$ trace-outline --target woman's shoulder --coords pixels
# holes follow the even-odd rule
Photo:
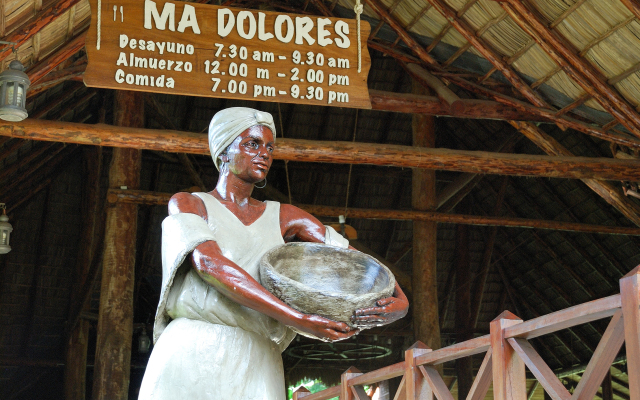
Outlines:
[[[168,206],[168,211],[169,215],[172,215],[180,213],[192,213],[200,216],[206,220],[207,218],[207,211],[203,200],[199,197],[191,193],[184,192],[180,192],[173,195],[170,200]]]

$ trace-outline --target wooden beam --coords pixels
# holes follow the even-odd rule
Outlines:
[[[381,146],[377,144],[348,142],[323,142],[286,138],[279,140],[274,157],[279,159],[308,162],[344,163],[392,166],[504,175],[556,177],[586,179],[639,180],[638,175],[639,160],[561,156],[552,157],[520,154],[509,154],[390,145]],[[206,135],[195,133],[110,126],[101,124],[89,125],[75,123],[34,120],[27,119],[18,123],[3,122],[0,126],[0,135],[26,139],[164,151],[208,155],[209,151]]]
[[[50,7],[41,11],[28,21],[13,31],[13,33],[1,39],[4,41],[14,42],[18,43],[15,47],[19,47],[29,39],[63,14],[80,1],[78,0],[63,0],[56,2],[52,2]],[[11,54],[11,45],[5,45],[0,51],[0,62]]]
[[[108,209],[105,226],[105,238],[100,297],[100,308],[98,324],[94,375],[93,396],[94,400],[126,399],[128,394],[133,326],[133,304],[135,248],[137,224],[137,205],[120,203]],[[140,181],[141,151],[133,149],[114,149],[109,174],[109,188],[117,188],[124,186],[134,189],[138,188]],[[114,123],[119,126],[143,126],[144,121],[143,93],[136,92],[114,91]]]
[[[573,394],[572,399],[579,400],[593,399],[599,388],[601,383],[622,345],[625,339],[624,324],[621,310],[613,316],[584,373]]]
[[[582,179],[582,181],[607,202],[636,225],[640,227],[640,207],[633,201],[625,197],[621,190],[610,183],[592,179]],[[547,154],[556,156],[560,155],[565,156],[570,156],[573,154],[553,138],[545,133],[533,124],[528,123],[511,121],[511,125],[516,128]]]
[[[431,349],[437,349],[441,348],[438,312],[437,267],[437,224],[432,221],[413,220],[413,260],[412,283],[413,293],[412,298],[413,312],[412,316],[415,340],[423,342]],[[415,168],[412,172],[412,206],[414,210],[431,211],[436,210],[436,180],[435,171],[427,171]],[[418,151],[435,147],[435,117],[414,113],[412,122],[413,138],[413,144]],[[417,82],[413,81],[413,93],[420,94],[428,94],[424,88]],[[356,217],[350,212],[349,217]]]
[[[621,134],[613,132],[607,132],[600,127],[593,124],[589,124],[566,116],[556,116],[556,111],[539,107],[534,107],[522,101],[506,95],[453,75],[446,78],[451,82],[467,90],[505,104],[520,110],[539,114],[542,117],[548,118],[552,120],[561,127],[573,129],[583,133],[600,139],[634,148],[640,148],[640,142],[635,137],[625,134]]]
[[[522,360],[523,359],[528,368],[542,385],[546,392],[555,400],[571,400],[571,394],[562,384],[553,372],[527,340],[518,338],[509,338],[508,342]]]
[[[520,0],[508,0],[501,3],[502,7],[517,24],[538,43],[545,52],[558,64],[563,67],[564,72],[571,78],[602,106],[610,114],[636,136],[640,138],[640,115],[629,105],[625,99],[606,83],[606,78],[589,63],[575,54],[571,49],[569,43],[559,37],[557,33],[553,32],[543,25],[540,17],[536,14]]]
[[[37,84],[28,88],[27,98],[31,98],[36,95],[63,82],[70,80],[82,80],[86,65],[78,65],[58,71],[52,72],[48,74],[43,78],[41,78]]]
[[[419,44],[407,33],[399,22],[376,0],[367,0],[367,4],[380,18],[383,21],[391,27],[396,33],[418,56],[423,62],[434,66],[439,69],[437,61]]]
[[[489,48],[464,20],[457,16],[455,10],[441,0],[428,0],[468,42],[470,42],[482,55],[486,59],[503,74],[503,75],[512,85],[517,90],[529,101],[537,107],[549,108],[546,102],[539,97],[527,84],[521,77],[514,72],[498,54]]]
[[[519,228],[527,228],[611,234],[640,236],[640,228],[585,224],[556,221],[536,220],[521,218],[478,216],[443,213],[428,211],[349,208],[349,217],[357,219],[404,220],[410,220],[429,221],[441,223],[462,224],[484,226],[499,226]],[[121,202],[148,205],[166,205],[173,193],[159,193],[143,191],[110,189],[108,195],[108,201],[112,203]],[[344,207],[301,204],[294,204],[298,207],[316,216],[336,217],[344,214]]]
[[[75,86],[71,87],[59,96],[52,100],[42,108],[35,111],[29,118],[36,119],[41,118],[47,115],[47,113],[54,109],[56,107],[62,104],[70,99],[75,95],[77,91],[85,86],[81,84],[76,84]]]

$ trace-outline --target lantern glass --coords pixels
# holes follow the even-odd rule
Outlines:
[[[8,221],[8,217],[4,214],[0,216],[0,254],[5,254],[11,251],[10,242],[10,235],[13,229],[11,225]]]
[[[10,64],[8,69],[0,73],[0,118],[5,120],[14,122],[24,120],[28,115],[25,105],[26,101],[26,93],[30,84],[28,76],[23,72],[24,68],[18,60],[14,60]]]
[[[150,339],[146,332],[146,329],[143,328],[143,330],[139,337],[138,350],[139,353],[144,354],[148,353],[151,343]]]

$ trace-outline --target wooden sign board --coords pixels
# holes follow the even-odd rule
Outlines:
[[[86,49],[89,62],[83,79],[87,86],[115,89],[250,100],[361,108],[371,108],[367,86],[370,59],[366,43],[370,30],[369,23],[361,21],[361,72],[358,74],[357,21],[265,11],[241,9],[176,1],[150,0],[90,0],[92,11],[91,25],[86,41]]]

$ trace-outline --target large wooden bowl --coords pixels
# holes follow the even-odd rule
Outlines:
[[[389,269],[372,257],[360,252],[317,243],[289,243],[272,249],[263,256],[260,267],[262,285],[288,305],[304,313],[315,314],[355,326],[351,321],[351,317],[356,309],[375,306],[377,300],[391,296],[394,292],[395,278]]]

